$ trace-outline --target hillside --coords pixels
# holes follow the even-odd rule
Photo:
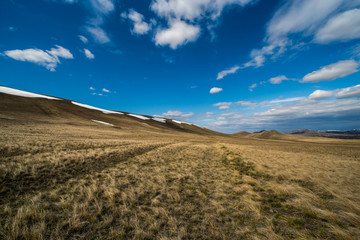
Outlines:
[[[312,138],[310,143],[304,138],[272,131],[250,134],[243,132],[231,135],[218,133],[189,123],[143,115],[99,109],[56,97],[17,92],[22,96],[6,93],[3,87],[0,99],[0,239],[360,239],[360,191],[358,185],[360,181],[360,147],[359,140]]]

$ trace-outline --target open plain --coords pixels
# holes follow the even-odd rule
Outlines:
[[[287,135],[271,131],[259,136],[243,134],[225,135],[185,123],[176,123],[168,119],[164,122],[132,117],[125,113],[111,114],[78,106],[67,100],[54,100],[16,96],[0,93],[0,239],[360,239],[360,140],[349,140],[318,138]]]

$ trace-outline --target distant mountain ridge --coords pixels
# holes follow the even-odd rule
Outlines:
[[[288,133],[294,135],[299,135],[317,137],[339,138],[344,139],[360,139],[360,129],[342,130],[313,130],[305,129],[302,129],[298,130],[294,130]]]

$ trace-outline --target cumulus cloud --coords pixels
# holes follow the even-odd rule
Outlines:
[[[151,9],[157,16],[166,20],[170,28],[158,32],[155,37],[155,43],[158,45],[167,45],[174,49],[178,46],[186,44],[190,42],[196,41],[201,31],[200,28],[200,22],[207,21],[207,26],[216,25],[214,23],[221,14],[222,10],[227,6],[234,5],[243,6],[257,0],[153,0],[150,6]],[[163,44],[161,44],[161,38],[157,37],[163,37],[166,39]],[[185,35],[185,37],[181,37],[181,35]],[[170,37],[172,40],[168,40]]]
[[[223,79],[226,76],[230,74],[233,74],[237,72],[240,67],[239,66],[235,66],[231,68],[230,69],[224,70],[218,73],[217,78],[217,80]]]
[[[89,40],[85,37],[81,35],[78,35],[79,39],[84,43],[86,44],[88,41]]]
[[[121,14],[122,18],[126,18],[132,21],[133,25],[133,29],[131,30],[132,34],[143,35],[143,34],[147,34],[151,29],[151,24],[146,23],[144,20],[144,16],[141,14],[132,9],[130,9],[128,14],[125,12]]]
[[[107,93],[111,93],[109,92],[111,91],[105,88],[103,88],[102,91]]]
[[[341,61],[325,66],[318,70],[308,74],[304,76],[301,82],[307,83],[308,82],[314,82],[312,83],[323,81],[327,81],[334,80],[338,78],[345,77],[358,71],[359,64],[356,61],[352,60],[344,60],[346,61]]]
[[[355,39],[360,38],[360,9],[354,9],[347,11],[337,15],[332,18],[316,33],[315,37],[315,41],[319,43],[328,43],[338,41],[347,41]]]
[[[93,53],[89,50],[88,49],[84,49],[84,53],[87,58],[90,59],[94,59],[95,57]]]
[[[170,110],[167,112],[162,114],[163,117],[165,117],[179,119],[187,119],[195,114],[192,112],[186,113],[176,110]]]
[[[200,27],[198,26],[189,24],[183,21],[177,20],[175,20],[170,23],[170,27],[166,29],[159,30],[156,34],[155,37],[155,41],[156,45],[162,45],[160,46],[168,45],[173,49],[175,49],[182,45],[186,44],[186,43],[195,41],[199,36],[200,32]]]
[[[210,93],[213,94],[218,93],[224,90],[222,88],[214,87],[210,89]]]
[[[218,17],[225,6],[233,4],[243,6],[251,2],[255,2],[252,0],[156,0],[151,3],[151,8],[158,16],[166,18],[171,18],[184,19],[192,21],[198,19],[204,18],[205,16],[209,16],[212,20]]]
[[[51,71],[55,71],[55,69],[60,62],[59,58],[72,59],[73,59],[73,56],[69,50],[62,47],[56,44],[56,48],[52,48],[49,50],[44,51],[40,49],[10,50],[4,52],[5,55],[16,60],[21,61],[31,62],[44,67]]]
[[[283,81],[286,80],[290,80],[284,75],[280,75],[282,76],[278,76],[276,77],[270,78],[269,82],[272,84],[279,84]]]
[[[91,90],[95,90],[95,88],[91,86],[90,87],[89,89]]]

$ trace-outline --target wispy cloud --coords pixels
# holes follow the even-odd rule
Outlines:
[[[162,114],[163,117],[179,119],[187,119],[194,115],[194,113],[192,112],[185,113],[177,110],[170,110],[167,112]]]
[[[229,109],[230,107],[233,103],[231,102],[218,102],[220,103],[213,104],[213,106],[218,107],[220,109]]]
[[[86,58],[90,59],[94,59],[95,57],[93,53],[89,50],[88,49],[84,49],[84,53],[86,57]]]
[[[78,35],[79,39],[84,43],[86,44],[88,41],[89,40],[85,37],[81,35]]]
[[[109,92],[111,91],[105,88],[103,88],[102,91],[107,93],[111,93]]]
[[[249,86],[249,91],[252,92],[255,87],[256,89],[257,85],[256,83],[253,84]]]
[[[360,98],[360,85],[355,85],[355,86],[344,88],[327,91],[325,90],[317,90],[313,92],[313,93],[309,95],[309,99],[313,99],[318,100],[325,99],[333,97],[340,99],[347,98],[356,97]]]
[[[47,69],[51,71],[55,71],[57,65],[61,63],[59,59],[59,58],[72,59],[73,59],[73,56],[69,50],[58,45],[56,45],[56,48],[51,48],[50,50],[46,50],[44,51],[40,49],[32,49],[17,50],[19,49],[13,50],[9,50],[4,52],[5,55],[16,60],[21,61],[34,63],[38,65],[46,67]]]
[[[264,46],[258,49],[253,49],[250,54],[251,60],[243,64],[241,67],[262,67],[269,57],[274,59],[283,54],[301,41],[302,44],[308,44],[312,42],[308,40],[310,36],[316,42],[322,44],[327,44],[331,42],[342,41],[348,41],[353,39],[360,38],[360,32],[358,25],[360,24],[359,9],[354,8],[360,6],[359,1],[333,0],[319,0],[315,1],[311,0],[290,0],[285,2],[275,13],[267,25],[266,34],[264,41]],[[338,13],[339,10],[343,12]]]
[[[86,29],[91,35],[95,41],[101,44],[109,43],[110,41],[110,39],[107,34],[101,27],[97,26],[87,26]]]
[[[235,66],[229,69],[225,70],[224,70],[218,73],[217,78],[217,80],[223,79],[226,76],[230,74],[232,74],[236,73],[239,69],[241,67],[237,66]]]
[[[285,75],[280,75],[282,76],[278,76],[276,77],[270,78],[269,82],[272,84],[280,84],[282,81],[289,80]]]
[[[351,9],[351,10],[341,13],[335,16],[328,21],[325,26],[319,29],[315,36],[315,41],[319,43],[327,43],[341,41],[347,41],[360,38],[360,9]]]

